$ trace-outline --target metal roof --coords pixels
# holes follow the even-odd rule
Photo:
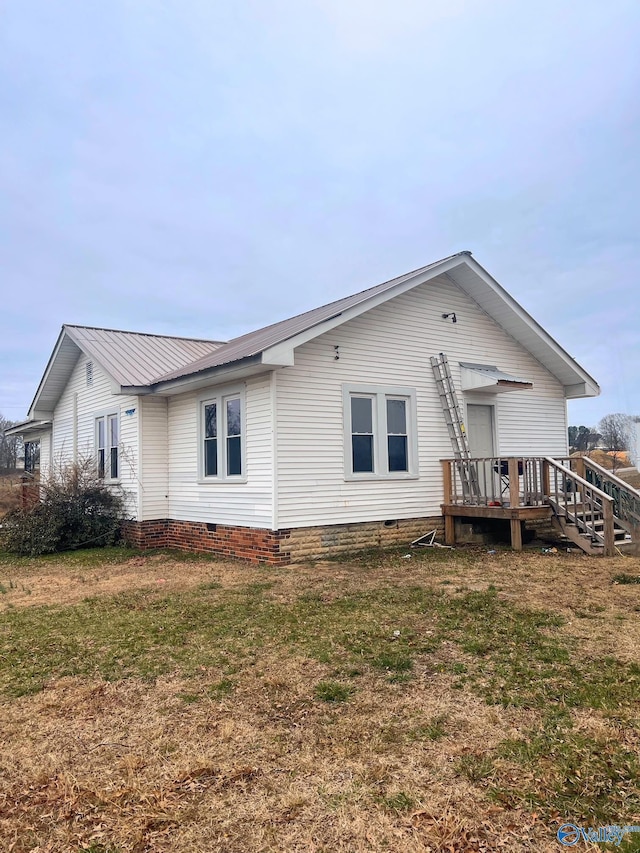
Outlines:
[[[72,325],[64,325],[61,331],[29,410],[31,417],[36,413],[49,413],[53,411],[82,353],[99,364],[113,380],[122,386],[134,387],[147,386],[160,373],[179,368],[212,353],[221,346],[222,342]]]
[[[383,283],[346,297],[249,333],[234,339],[210,354],[187,366],[169,371],[163,375],[157,374],[154,383],[179,378],[254,356],[273,346],[282,343],[323,322],[339,315],[344,311],[366,301],[458,256],[470,255],[470,252],[459,252]]]
[[[31,417],[49,416],[82,352],[97,362],[122,389],[146,388],[155,393],[172,393],[170,389],[187,384],[194,387],[231,370],[264,368],[263,364],[290,364],[294,361],[277,361],[284,351],[291,359],[295,347],[314,336],[414,287],[442,274],[459,287],[489,316],[563,383],[566,397],[592,396],[600,392],[597,383],[471,256],[471,252],[462,251],[357,293],[241,336],[226,343],[214,341],[69,325],[63,327],[29,413]],[[515,381],[505,374],[498,381]]]
[[[62,328],[84,353],[95,359],[106,372],[122,386],[146,386],[163,373],[178,369],[182,369],[204,357],[209,357],[217,350],[223,346],[221,342],[79,326],[66,325]]]

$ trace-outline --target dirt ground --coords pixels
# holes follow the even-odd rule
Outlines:
[[[510,810],[487,800],[478,781],[455,772],[460,761],[481,755],[506,738],[515,737],[536,722],[532,710],[488,705],[473,692],[456,690],[450,673],[417,674],[409,691],[401,683],[383,686],[365,673],[353,700],[340,706],[308,701],[309,685],[330,675],[323,664],[262,649],[231,695],[205,701],[191,701],[198,684],[176,672],[153,681],[59,677],[37,694],[0,701],[0,845],[14,853],[89,850],[93,853],[189,853],[271,851],[549,851],[563,849],[554,838],[555,828],[540,820],[535,808]],[[162,596],[214,583],[228,590],[267,580],[275,582],[270,594],[283,603],[317,592],[326,597],[377,587],[423,584],[484,590],[494,584],[500,597],[523,606],[561,614],[566,620],[561,629],[585,651],[637,663],[640,649],[640,585],[612,583],[616,574],[640,575],[640,559],[623,557],[608,560],[576,555],[479,551],[449,552],[433,560],[398,555],[372,562],[321,562],[274,569],[229,562],[186,560],[165,555],[135,556],[122,562],[77,564],[53,560],[0,564],[1,606],[5,612],[23,608],[72,606],[88,598],[147,588]],[[408,743],[403,728],[407,719],[447,719],[445,735]],[[584,715],[585,731],[600,724],[595,718]],[[584,843],[582,850],[601,849]]]

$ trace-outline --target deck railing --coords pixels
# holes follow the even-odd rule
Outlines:
[[[570,468],[554,459],[546,458],[544,462],[545,479],[548,483],[548,500],[557,515],[567,523],[575,526],[579,532],[589,537],[592,543],[599,543],[603,548],[604,556],[613,556],[615,552],[614,513],[614,501],[612,497]]]
[[[549,505],[562,524],[571,526],[567,535],[583,534],[593,545],[602,546],[602,553],[611,557],[615,551],[614,536],[615,521],[630,530],[633,538],[640,533],[640,494],[612,474],[586,458],[566,458],[561,461],[548,457],[533,457],[513,456],[441,460],[443,473],[444,503],[447,507],[464,506],[468,509],[463,515],[470,516],[469,507],[502,507],[508,509]],[[455,515],[455,511],[445,512],[445,520]],[[486,510],[481,514],[486,517]]]
[[[591,484],[612,498],[614,520],[631,534],[632,538],[637,541],[640,533],[640,493],[623,480],[591,459],[586,457],[572,457],[572,469],[582,476]]]
[[[444,502],[448,504],[459,504],[483,506],[535,506],[544,503],[545,494],[544,481],[544,457],[478,457],[464,460],[452,459],[442,460],[444,488]]]

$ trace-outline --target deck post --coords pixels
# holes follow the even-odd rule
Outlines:
[[[549,498],[551,489],[550,468],[549,463],[545,457],[542,462],[542,480],[543,498]]]
[[[573,469],[577,475],[583,479],[586,479],[586,477],[584,457],[574,457],[572,461],[575,467]]]
[[[452,471],[451,469],[452,465],[449,460],[441,460],[443,479],[443,486],[444,504],[451,504],[452,494]]]
[[[520,494],[520,488],[518,468],[518,459],[514,457],[509,457],[508,462],[509,492],[510,507],[515,508],[519,506],[520,502],[519,498]]]
[[[445,511],[444,517],[445,529],[445,544],[451,546],[456,545],[455,528],[455,517]]]
[[[511,546],[513,550],[521,551],[523,546],[522,539],[522,529],[520,517],[511,518],[510,522],[511,534]]]
[[[609,557],[615,556],[614,520],[613,507],[613,500],[602,500],[602,508],[604,524],[603,528],[604,544],[604,556]]]

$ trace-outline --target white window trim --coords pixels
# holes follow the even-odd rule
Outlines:
[[[96,467],[98,470],[98,420],[104,420],[105,426],[105,476],[102,481],[107,484],[115,484],[119,483],[121,478],[122,450],[120,408],[114,409],[107,409],[100,411],[94,413],[94,452],[96,459]],[[106,472],[110,472],[111,463],[110,459],[109,428],[109,417],[116,417],[118,428],[118,467],[119,473],[117,477],[106,476]]]
[[[418,463],[417,413],[415,388],[393,386],[345,384],[343,388],[344,462],[344,481],[399,480],[414,480],[419,478]],[[353,472],[352,462],[351,398],[355,395],[373,397],[374,463],[374,472]],[[408,472],[389,472],[388,465],[386,418],[386,398],[406,400]]]
[[[246,441],[247,420],[246,415],[246,387],[235,385],[212,389],[202,393],[197,398],[197,410],[198,472],[197,483],[212,485],[222,483],[247,483],[247,464]],[[241,453],[242,475],[230,475],[226,474],[227,466],[226,443],[226,420],[225,401],[235,398],[240,399],[241,421]],[[215,402],[217,407],[218,429],[217,461],[218,465],[218,475],[205,476],[204,441],[204,413],[205,405]]]

